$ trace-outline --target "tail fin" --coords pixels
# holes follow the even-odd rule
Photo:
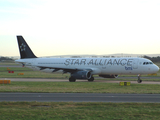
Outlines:
[[[28,45],[25,41],[23,37],[21,36],[17,36],[18,43],[19,47],[20,55],[21,55],[21,59],[28,58],[37,58],[32,51]]]

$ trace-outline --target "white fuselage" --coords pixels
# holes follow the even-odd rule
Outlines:
[[[49,67],[45,69],[41,69],[41,71],[47,72],[51,72],[55,69],[48,68],[50,67],[55,68],[74,69],[93,70],[91,71],[92,75],[98,74],[96,75],[105,74],[116,75],[129,74],[134,75],[141,74],[148,74],[157,73],[155,72],[159,71],[159,67],[151,62],[150,60],[143,58],[29,58],[25,59],[20,59],[15,61],[21,63],[25,64],[26,67],[29,67],[35,70],[40,70],[40,67]]]

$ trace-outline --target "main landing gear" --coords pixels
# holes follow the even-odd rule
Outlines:
[[[141,75],[139,73],[137,82],[139,83],[143,82],[142,81],[140,78]]]
[[[69,82],[75,82],[76,80],[74,77],[70,77],[69,80]]]
[[[94,77],[90,77],[92,78],[88,79],[89,82],[93,82],[94,81]]]

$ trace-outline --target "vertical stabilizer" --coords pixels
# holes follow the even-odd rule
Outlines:
[[[20,55],[21,55],[21,59],[30,58],[37,58],[32,51],[28,45],[25,41],[23,37],[21,36],[17,36],[18,43],[19,47]]]

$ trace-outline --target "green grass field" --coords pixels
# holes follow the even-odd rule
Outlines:
[[[149,94],[160,94],[160,85],[158,84],[131,84],[131,86],[119,86],[119,84],[117,83],[110,83],[92,82],[11,82],[11,84],[0,84],[0,92],[24,92],[49,93],[131,93],[140,94],[144,93]]]
[[[87,103],[59,102],[42,102],[44,103],[38,102],[0,102],[0,119],[3,120],[19,120],[23,119],[24,120],[54,120],[79,120],[77,119],[86,120],[159,120],[160,116],[160,104],[156,103]]]

